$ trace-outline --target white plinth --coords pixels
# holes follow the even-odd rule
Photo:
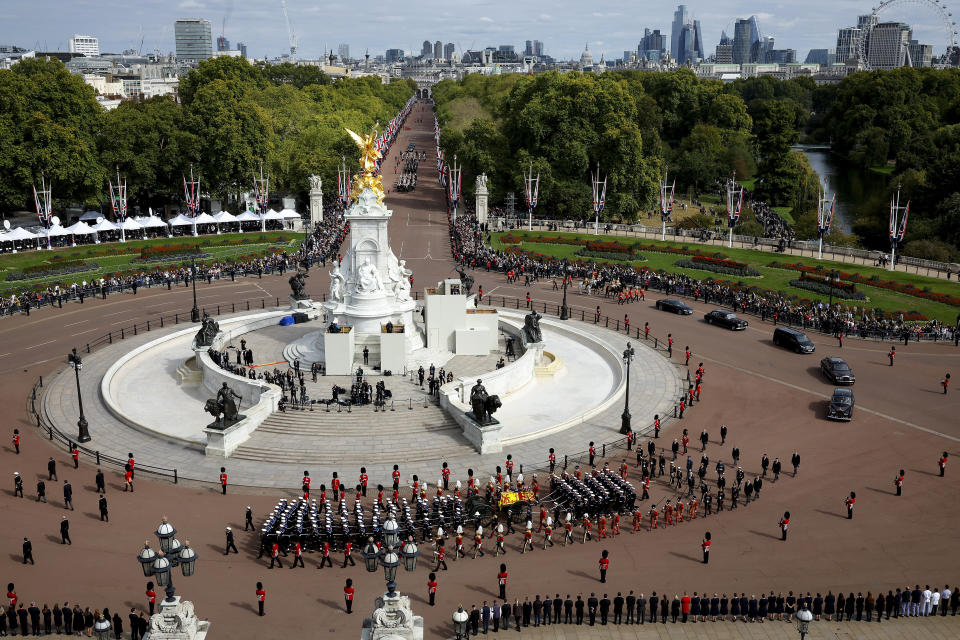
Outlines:
[[[380,362],[381,372],[389,370],[395,375],[402,375],[406,364],[406,336],[402,333],[380,333]]]
[[[457,355],[469,355],[481,356],[489,354],[490,332],[484,328],[469,328],[455,331],[455,351]]]
[[[159,604],[159,612],[150,617],[148,630],[144,636],[144,640],[203,640],[207,635],[210,625],[209,621],[201,621],[196,616],[193,603],[189,601],[181,601],[180,596],[174,596],[173,601],[169,602],[164,598]]]
[[[466,328],[479,329],[485,330],[488,342],[485,345],[486,351],[481,355],[485,355],[489,351],[495,351],[498,347],[499,325],[499,315],[495,309],[485,309],[469,308],[469,300],[466,312]]]
[[[326,332],[323,334],[326,371],[327,375],[349,375],[353,373],[355,339],[353,331],[345,328],[339,333]]]
[[[364,619],[361,632],[361,640],[423,640],[424,634],[423,617],[414,615],[410,605],[409,597],[396,593],[392,596],[387,592],[375,600],[375,609],[371,617]]]
[[[314,302],[310,299],[296,299],[292,295],[289,297],[290,309],[295,312],[301,311],[305,312],[314,311]]]

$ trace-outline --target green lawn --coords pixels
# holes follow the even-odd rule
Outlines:
[[[6,293],[29,288],[38,283],[72,282],[76,280],[85,280],[122,271],[140,268],[147,270],[159,265],[181,262],[182,258],[155,262],[139,262],[138,258],[142,247],[169,245],[182,245],[199,246],[201,251],[209,255],[205,260],[226,260],[240,256],[263,252],[273,247],[278,247],[295,249],[304,237],[303,233],[288,231],[274,231],[276,232],[179,237],[88,245],[38,251],[32,250],[0,255],[0,289]],[[99,269],[62,275],[12,281],[5,280],[8,274],[25,268],[51,262],[54,257],[70,260],[82,260],[99,264]],[[230,245],[239,238],[246,240],[243,244]]]
[[[820,297],[816,293],[790,286],[788,281],[799,278],[799,272],[768,267],[771,261],[798,263],[811,266],[822,265],[827,269],[834,268],[847,273],[858,273],[865,277],[876,275],[881,279],[913,284],[917,287],[928,287],[931,291],[960,296],[960,285],[933,278],[900,272],[895,273],[872,267],[794,256],[786,256],[753,250],[710,246],[693,243],[662,242],[639,239],[642,243],[696,249],[724,254],[731,259],[744,262],[761,273],[761,277],[741,278],[700,270],[676,267],[674,263],[684,257],[680,255],[641,251],[647,260],[631,264],[678,273],[684,273],[697,278],[709,277],[733,281],[779,291],[802,298],[816,299]],[[957,307],[876,287],[857,285],[859,290],[869,298],[864,301],[850,301],[850,304],[878,308],[890,312],[916,312],[952,325],[960,311]],[[561,258],[578,259],[575,253],[580,247],[573,245],[529,242],[523,241],[519,247]],[[597,239],[594,235],[570,233],[511,231],[517,238],[560,235],[587,239]],[[517,245],[503,245],[499,233],[493,235],[492,243],[495,250]],[[634,238],[609,238],[604,239],[626,243],[637,242]]]

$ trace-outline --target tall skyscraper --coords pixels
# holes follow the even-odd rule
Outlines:
[[[737,19],[734,26],[734,32],[732,56],[733,63],[738,64],[745,64],[750,62],[751,44],[751,21],[748,19]]]
[[[544,55],[544,50],[542,41],[534,40],[533,43],[533,55],[541,59]]]
[[[230,50],[230,45],[229,40],[224,36],[222,35],[217,37],[217,51],[226,51]]]
[[[674,13],[674,17],[672,25],[671,36],[671,43],[670,54],[674,59],[679,60],[680,56],[680,47],[681,33],[683,28],[689,21],[689,17],[686,5],[678,5],[677,9]]]
[[[175,33],[176,55],[179,60],[196,62],[210,58],[212,54],[212,46],[211,23],[207,19],[197,18],[193,19],[179,19],[175,21]]]
[[[693,49],[697,58],[701,60],[704,58],[704,48],[700,20],[693,20],[693,30],[694,38]]]
[[[647,59],[655,62],[660,60],[665,52],[665,38],[661,33],[659,29],[651,30],[647,28],[644,31],[644,36],[638,48],[638,57]]]
[[[839,29],[836,46],[836,62],[845,63],[850,60],[857,58],[860,39],[862,35],[861,29],[857,27],[848,27]]]
[[[439,40],[434,43],[433,48],[433,56],[435,60],[440,60],[444,58],[443,53],[443,43]]]
[[[533,49],[533,44],[531,40],[526,40],[525,43],[524,56],[534,56]]]
[[[908,49],[912,34],[912,30],[909,25],[897,22],[878,23],[871,31],[869,38],[869,48],[867,52],[867,61],[873,69],[892,69],[904,66],[907,61]]]
[[[433,46],[430,41],[426,40],[422,43],[421,56],[425,58],[431,58],[433,54]]]
[[[387,49],[385,52],[385,61],[389,64],[403,61],[404,57],[404,50],[398,49]]]
[[[77,53],[87,56],[100,56],[98,38],[90,36],[76,34],[72,37],[68,39],[68,52]]]
[[[447,43],[444,47],[444,59],[449,62],[453,60],[456,49],[454,43]]]
[[[246,58],[247,58],[247,48],[246,44],[241,42],[237,42],[236,44],[237,48],[240,52],[241,57]]]
[[[350,59],[349,44],[345,43],[339,43],[338,46],[338,56],[341,62],[347,61]]]

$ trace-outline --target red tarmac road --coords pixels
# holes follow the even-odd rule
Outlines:
[[[427,544],[415,575],[400,573],[399,588],[413,598],[416,613],[424,616],[428,638],[447,637],[454,608],[495,599],[498,562],[509,565],[509,596],[626,591],[670,593],[685,590],[728,592],[874,590],[918,583],[936,585],[960,582],[953,546],[960,470],[948,466],[946,478],[937,477],[937,459],[943,450],[960,456],[957,393],[940,394],[939,381],[960,362],[958,349],[941,344],[898,345],[896,367],[887,366],[888,345],[849,339],[840,350],[830,338],[813,336],[818,353],[802,357],[771,345],[772,325],[751,318],[752,328],[737,334],[706,325],[700,318],[710,307],[694,302],[695,316],[681,317],[654,311],[652,292],[646,302],[620,307],[599,298],[571,294],[571,305],[619,318],[627,312],[634,328],[649,320],[655,335],[674,334],[677,360],[690,344],[694,363],[705,362],[703,397],[681,423],[662,432],[660,446],[666,446],[686,426],[694,442],[705,427],[712,436],[706,454],[730,462],[730,447],[739,445],[746,472],[759,471],[760,455],[779,456],[788,471],[793,450],[803,457],[798,478],[786,472],[778,483],[766,482],[760,500],[746,507],[656,532],[625,533],[616,539],[519,555],[519,537],[510,537],[507,557],[449,562],[450,570],[439,574],[438,607],[426,605]],[[213,621],[212,633],[244,639],[317,631],[330,637],[355,637],[383,585],[382,574],[368,575],[361,566],[318,570],[314,555],[307,556],[307,569],[270,571],[256,558],[258,536],[242,531],[244,506],[252,505],[258,521],[279,496],[221,494],[217,486],[187,488],[138,477],[135,494],[123,494],[121,478],[108,473],[109,524],[98,521],[93,467],[85,463],[75,472],[66,453],[51,447],[26,420],[25,398],[36,378],[64,367],[67,351],[111,330],[191,307],[190,289],[155,289],[51,309],[0,320],[0,399],[7,418],[0,460],[0,548],[0,582],[15,581],[21,599],[123,610],[143,606],[144,578],[134,556],[165,514],[200,554],[195,577],[174,579],[179,593],[194,602],[200,615]],[[414,111],[385,165],[384,185],[393,185],[393,156],[412,138],[427,153],[416,192],[390,195],[392,246],[414,271],[418,289],[453,274],[442,195],[433,170],[432,114],[426,109]],[[851,424],[825,421],[823,404],[833,388],[816,373],[820,357],[841,353],[855,369],[857,408]],[[287,280],[276,276],[198,286],[201,306],[287,295]],[[35,485],[53,454],[61,476],[74,484],[76,511],[70,513],[73,546],[60,546],[57,532],[63,506],[58,482],[47,482],[48,505],[35,502]],[[473,274],[486,293],[523,297],[525,287],[506,284],[503,275],[478,271]],[[352,616],[343,612],[342,587],[346,577],[354,578],[358,596]],[[606,589],[599,588],[597,565],[601,549],[610,550],[611,568]],[[529,288],[534,300],[557,302],[561,296],[545,281]],[[241,554],[223,557],[223,528],[233,526]],[[254,583],[265,582],[267,618],[255,616]],[[700,564],[699,542],[706,529],[714,536],[710,565]],[[785,509],[792,512],[790,540],[781,543],[776,522]],[[21,565],[20,544],[25,535],[33,541],[36,566]],[[857,491],[856,517],[846,521],[842,499],[852,490]],[[24,475],[27,499],[13,498],[13,471]],[[894,497],[893,476],[902,467],[906,472],[903,498]],[[22,454],[15,456],[9,440],[15,427],[23,434]],[[718,445],[720,423],[730,428],[726,447]],[[289,495],[296,495],[299,478],[291,478]],[[654,498],[668,494],[657,484]],[[577,372],[588,385],[590,372]]]

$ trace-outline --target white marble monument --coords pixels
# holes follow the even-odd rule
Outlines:
[[[414,615],[410,605],[410,598],[394,591],[385,593],[375,600],[375,609],[371,617],[364,619],[361,634],[361,640],[423,640],[424,634],[423,617]]]
[[[320,176],[312,175],[309,178],[310,185],[309,198],[309,215],[308,226],[312,229],[312,225],[323,221],[323,205],[322,180]]]
[[[475,190],[476,200],[476,215],[477,221],[480,225],[487,223],[488,209],[488,198],[487,177],[484,173],[476,178]]]
[[[159,612],[150,617],[148,630],[144,636],[144,640],[205,640],[210,626],[210,622],[199,620],[195,613],[193,603],[189,601],[181,601],[180,596],[174,596],[172,601],[164,599],[159,602]]]

